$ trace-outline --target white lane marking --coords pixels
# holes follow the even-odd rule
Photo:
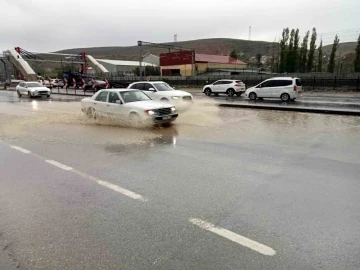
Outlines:
[[[46,162],[62,169],[65,170],[70,171],[68,170],[73,170],[73,168],[58,162],[53,160],[45,160]]]
[[[275,250],[267,246],[240,235],[225,229],[218,227],[217,227],[213,224],[207,222],[200,219],[194,218],[192,218],[188,220],[193,224],[201,228],[219,235],[230,240],[243,246],[247,247],[264,255],[270,256],[274,256],[277,252]]]
[[[13,148],[22,152],[27,153],[31,153],[32,155],[33,156],[43,160],[48,163],[60,168],[64,170],[71,171],[98,184],[102,186],[122,194],[133,199],[135,199],[144,202],[148,201],[148,199],[139,194],[136,193],[126,189],[119,186],[106,181],[104,181],[93,176],[89,175],[86,174],[76,170],[71,167],[58,162],[53,160],[46,160],[46,158],[31,152],[27,150],[17,146],[10,146]]]
[[[10,145],[10,147],[23,153],[28,154],[32,152],[28,150],[20,147],[18,146]]]
[[[100,180],[97,181],[98,184],[108,188],[124,195],[134,199],[143,201],[145,202],[146,200],[143,196],[129,190],[123,188],[117,185],[110,183],[106,181]]]
[[[76,170],[71,171],[98,184],[102,186],[122,194],[130,198],[144,202],[148,201],[148,199],[139,194],[119,186],[103,180],[99,179],[95,177]]]

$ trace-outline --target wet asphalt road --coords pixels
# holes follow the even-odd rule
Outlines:
[[[0,269],[133,269],[360,269],[360,117],[239,109],[225,109],[196,102],[192,109],[182,114],[171,127],[139,130],[119,126],[111,122],[94,122],[83,117],[79,111],[79,103],[68,97],[29,100],[25,98],[19,100],[14,93],[0,92]],[[194,224],[193,219],[211,223],[228,231],[222,234],[207,227]],[[251,245],[250,240],[263,245],[277,253],[265,255]],[[54,161],[67,166],[54,166]]]

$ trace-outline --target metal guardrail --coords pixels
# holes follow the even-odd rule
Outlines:
[[[231,78],[224,78],[223,75],[215,78],[211,77],[204,78],[198,77],[165,77],[155,78],[151,77],[151,81],[159,80],[164,81],[174,86],[178,86],[201,87],[205,85],[213,82],[220,79],[235,79],[242,80],[246,85],[246,87],[250,87],[254,86],[258,84],[264,80],[276,76],[231,76]],[[360,90],[360,75],[356,78],[339,78],[336,76],[332,78],[311,77],[305,78],[299,77],[301,78],[303,87],[310,90],[311,89],[325,88],[330,89],[342,89],[358,91]],[[120,82],[129,84],[141,80],[136,77],[125,77],[121,80],[110,80],[110,83],[115,84]]]

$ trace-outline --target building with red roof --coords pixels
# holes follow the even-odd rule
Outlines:
[[[235,69],[239,70],[248,68],[246,63],[228,56],[218,55],[214,55],[200,54],[190,51],[180,51],[178,52],[164,53],[160,54],[160,64],[161,72],[162,76],[189,76],[204,73],[208,70],[225,69]]]

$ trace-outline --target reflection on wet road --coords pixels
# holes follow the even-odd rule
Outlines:
[[[200,100],[195,100],[194,106],[180,115],[171,127],[158,127],[139,129],[125,127],[111,120],[95,120],[86,118],[80,111],[79,98],[37,99],[17,98],[14,93],[0,92],[0,261],[9,254],[25,269],[280,269],[313,269],[315,265],[327,269],[358,269],[360,265],[360,218],[360,181],[360,117],[228,108],[221,108]],[[138,195],[147,199],[142,201],[132,200]],[[6,253],[1,247],[7,245]]]

